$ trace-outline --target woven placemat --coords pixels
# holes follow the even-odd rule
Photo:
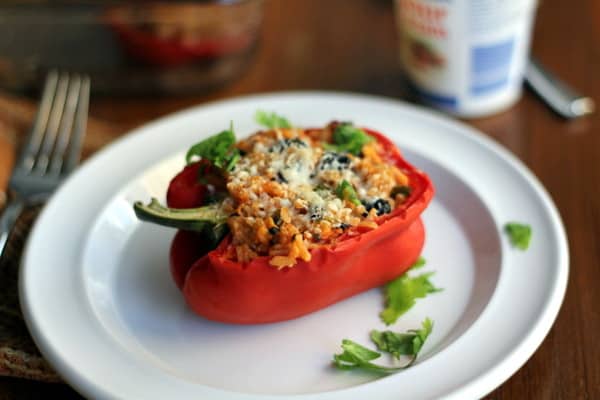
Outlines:
[[[26,210],[20,217],[8,241],[4,256],[0,262],[0,375],[24,378],[50,382],[61,382],[60,378],[41,355],[30,335],[25,324],[19,303],[18,286],[19,266],[24,245],[33,223],[42,207],[36,207]]]

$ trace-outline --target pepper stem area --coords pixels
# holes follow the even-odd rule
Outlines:
[[[197,208],[183,209],[170,208],[162,205],[156,198],[152,198],[149,204],[146,205],[139,201],[135,202],[133,207],[136,215],[140,220],[153,223],[164,226],[190,231],[201,232],[217,244],[228,232],[228,228],[226,223],[228,215],[224,213],[219,203],[217,203]]]

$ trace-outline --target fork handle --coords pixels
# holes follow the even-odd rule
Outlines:
[[[14,226],[17,219],[21,213],[24,207],[24,202],[20,199],[17,198],[9,202],[6,207],[4,211],[0,217],[0,260],[2,259],[7,242],[10,234]]]

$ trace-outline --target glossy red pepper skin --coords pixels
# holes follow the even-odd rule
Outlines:
[[[384,136],[376,132],[366,130],[381,143],[384,150],[383,158],[406,172],[409,178],[412,191],[405,202],[390,213],[379,217],[377,229],[343,235],[334,245],[319,247],[311,250],[311,262],[299,260],[294,267],[279,270],[268,264],[270,257],[259,257],[248,263],[243,264],[226,259],[224,254],[231,241],[229,235],[213,250],[204,255],[194,233],[181,231],[174,238],[171,249],[171,270],[175,281],[182,290],[187,303],[198,314],[212,320],[231,323],[244,324],[275,322],[295,318],[320,309],[358,293],[382,285],[406,271],[420,255],[425,240],[425,231],[419,216],[431,200],[434,190],[428,177],[405,161],[396,147]]]
[[[171,180],[167,193],[167,205],[172,208],[192,208],[206,205],[207,200],[210,196],[214,196],[216,192],[222,192],[226,190],[225,186],[223,183],[224,179],[220,171],[208,161],[201,160],[188,165]],[[200,182],[200,177],[203,178],[204,183]]]
[[[198,162],[188,165],[171,180],[166,197],[168,206],[174,208],[191,208],[201,206],[204,202],[208,190],[207,186],[199,182],[199,172],[200,166]]]

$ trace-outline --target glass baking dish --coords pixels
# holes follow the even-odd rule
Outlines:
[[[162,93],[193,92],[222,85],[241,74],[248,65],[255,51],[262,21],[262,0],[198,1],[60,1],[7,0],[0,2],[0,86],[6,89],[24,91],[37,88],[49,69],[88,73],[91,77],[93,91],[113,94]]]

